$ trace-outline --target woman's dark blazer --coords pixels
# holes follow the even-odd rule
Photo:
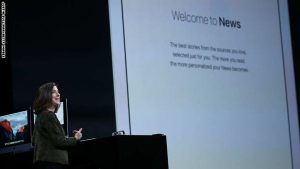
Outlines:
[[[35,163],[39,161],[43,161],[64,164],[68,164],[68,156],[67,147],[76,145],[78,141],[73,137],[66,137],[64,130],[56,116],[55,112],[47,111],[43,111],[39,113],[38,112],[34,127],[32,140],[32,144],[34,148],[34,153],[33,162]]]

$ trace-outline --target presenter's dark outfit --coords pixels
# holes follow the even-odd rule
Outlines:
[[[66,137],[64,130],[61,125],[54,112],[48,111],[43,111],[39,113],[38,112],[34,127],[33,137],[32,140],[34,148],[34,152],[33,161],[37,168],[50,169],[48,168],[55,169],[53,168],[61,169],[65,168],[68,164],[68,156],[67,147],[76,145],[78,141],[73,137]]]

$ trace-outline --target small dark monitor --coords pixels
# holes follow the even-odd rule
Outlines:
[[[56,111],[56,115],[62,126],[64,129],[66,137],[67,136],[69,135],[68,126],[68,114],[67,103],[67,99],[63,99],[60,103],[60,106],[57,112]],[[33,118],[34,116],[33,123],[34,123],[33,125],[35,124],[36,116],[36,115],[33,111]]]
[[[7,147],[11,147],[22,144],[30,143],[31,139],[30,120],[30,111],[29,109],[27,110],[23,110],[16,112],[0,116],[0,149],[6,148]]]

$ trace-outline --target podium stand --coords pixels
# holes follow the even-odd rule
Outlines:
[[[166,141],[166,137],[162,135],[141,135],[137,136],[117,135],[119,136],[106,137],[108,138],[95,139],[81,142],[78,146],[72,147],[69,151],[70,168],[73,169],[122,169],[126,168],[131,169],[168,169],[167,146]]]
[[[139,136],[117,135],[119,136],[114,136],[96,139],[82,141],[77,145],[68,149],[69,156],[70,169],[141,169],[168,169],[168,162],[167,151],[166,136],[160,135],[147,135]],[[32,147],[24,152],[17,152],[2,154],[0,156],[0,162],[2,166],[7,166],[10,168],[33,168],[33,151]]]

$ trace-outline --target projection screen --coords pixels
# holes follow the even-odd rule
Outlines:
[[[109,0],[112,48],[117,129],[132,135],[146,135],[160,133],[167,135],[169,169],[175,169],[254,169],[300,169],[298,118],[295,91],[295,86],[287,1],[283,0],[172,0]]]

